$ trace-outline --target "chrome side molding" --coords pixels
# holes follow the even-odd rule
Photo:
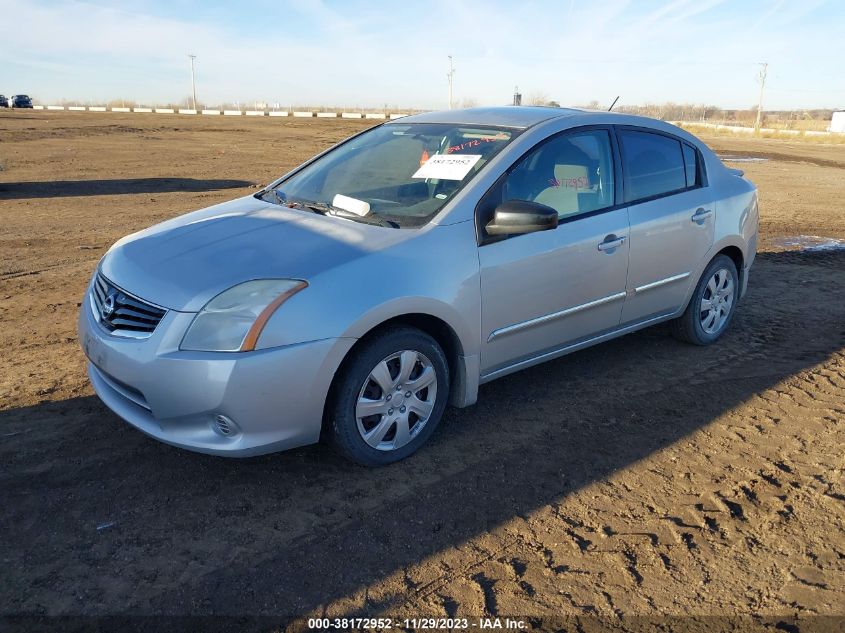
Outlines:
[[[633,289],[633,293],[640,293],[671,283],[685,279],[689,277],[691,273],[690,272],[686,272],[646,284]]]
[[[622,299],[626,296],[626,292],[620,292],[608,296],[552,313],[507,326],[494,330],[489,336],[487,340],[488,343],[499,337],[516,332],[574,314],[578,312],[603,305],[610,302]]]
[[[560,347],[497,369],[481,376],[479,383],[483,384],[517,371],[553,359],[598,343],[603,342],[666,320],[673,317],[676,313],[668,312],[611,331],[600,335],[576,342],[567,344]]]

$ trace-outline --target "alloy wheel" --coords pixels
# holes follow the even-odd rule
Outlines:
[[[719,332],[724,326],[729,316],[734,303],[734,285],[733,276],[727,268],[719,268],[712,276],[706,286],[702,295],[699,312],[700,323],[704,332],[711,335]]]
[[[379,362],[370,372],[359,392],[355,414],[359,433],[366,443],[377,450],[390,451],[398,449],[407,444],[416,437],[428,421],[434,409],[437,393],[437,374],[430,360],[423,354],[414,350],[403,350],[390,355]]]

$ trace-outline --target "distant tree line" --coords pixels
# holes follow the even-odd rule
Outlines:
[[[618,104],[614,107],[614,111],[647,116],[670,121],[705,121],[729,124],[752,125],[756,117],[756,106],[745,109],[723,109],[714,105],[692,104],[683,104],[668,102],[660,104],[630,105]],[[764,110],[764,123],[775,123],[782,127],[806,127],[805,122],[829,122],[832,117],[833,109],[812,109],[783,111]],[[610,104],[602,104],[594,100],[587,104],[575,106],[580,108],[600,110],[606,110]]]

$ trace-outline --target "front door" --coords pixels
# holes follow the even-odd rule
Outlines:
[[[505,200],[518,199],[540,202],[557,209],[560,223],[556,229],[495,240],[483,238],[479,251],[481,271],[482,314],[482,377],[576,341],[617,327],[620,321],[626,286],[629,246],[628,209],[615,206],[618,196],[611,131],[603,128],[592,128],[560,134],[540,144],[514,165],[491,191],[479,207],[494,207]]]

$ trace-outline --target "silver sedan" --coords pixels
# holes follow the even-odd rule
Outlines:
[[[385,465],[413,454],[434,432],[447,405],[472,406],[482,383],[665,320],[679,339],[706,346],[724,334],[745,291],[756,248],[758,220],[756,188],[737,170],[728,169],[699,139],[668,123],[622,114],[539,107],[505,107],[429,113],[395,120],[352,137],[298,167],[257,194],[184,215],[121,239],[108,251],[96,268],[80,312],[79,329],[93,388],[109,408],[144,433],[174,446],[217,455],[248,456],[302,446],[324,437],[348,458],[367,465]]]

